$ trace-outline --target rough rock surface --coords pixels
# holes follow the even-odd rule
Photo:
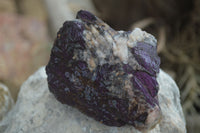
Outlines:
[[[3,115],[4,117],[6,113],[12,108],[13,104],[14,103],[11,95],[8,88],[4,85],[5,84],[0,83],[0,121],[3,117]]]
[[[102,124],[83,114],[76,109],[69,106],[66,106],[58,102],[55,98],[49,91],[47,83],[47,78],[44,67],[43,67],[30,77],[22,86],[19,93],[17,102],[15,106],[8,114],[3,120],[0,124],[0,133],[37,133],[53,133],[57,132],[62,133],[122,133],[141,133],[132,126],[114,127],[110,127]],[[155,128],[147,132],[149,133],[186,133],[185,125],[185,121],[184,117],[180,103],[180,97],[179,90],[174,81],[164,72],[161,69],[157,79],[159,84],[160,89],[158,95],[159,101],[163,116],[159,124],[157,124]]]
[[[136,28],[132,31],[116,31],[100,19],[89,12],[81,9],[77,14],[76,19],[72,21],[66,21],[60,29],[54,42],[49,62],[46,67],[47,77],[49,89],[62,104],[66,104],[79,109],[83,113],[106,125],[119,127],[124,125],[129,124],[140,130],[148,130],[155,126],[160,120],[161,116],[161,112],[158,101],[158,95],[159,87],[156,78],[159,71],[160,59],[157,54],[156,49],[156,40],[153,36],[138,28]]]

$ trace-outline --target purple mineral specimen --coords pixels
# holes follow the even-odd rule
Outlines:
[[[75,107],[85,114],[109,126],[122,126],[126,124],[132,125],[139,130],[148,130],[155,126],[159,121],[161,117],[161,111],[159,106],[158,97],[159,86],[156,80],[156,77],[159,71],[160,60],[156,52],[156,41],[153,36],[139,29],[136,29],[132,31],[116,31],[111,28],[101,20],[92,14],[86,11],[79,11],[77,15],[77,19],[73,21],[66,21],[58,33],[51,52],[51,56],[48,64],[46,68],[49,89],[60,102]]]

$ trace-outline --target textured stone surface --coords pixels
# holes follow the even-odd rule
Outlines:
[[[66,106],[58,102],[55,98],[49,91],[47,83],[47,78],[44,67],[39,69],[36,73],[29,77],[27,81],[21,87],[17,102],[15,106],[8,114],[0,124],[0,133],[14,133],[18,132],[23,133],[53,133],[57,132],[62,133],[141,133],[132,126],[114,127],[110,127],[102,124],[83,114],[76,109],[69,106]],[[147,133],[186,133],[185,122],[182,110],[180,103],[180,97],[179,90],[174,81],[164,72],[161,69],[157,79],[159,84],[160,90],[158,94],[159,101],[163,116],[159,124],[157,124],[155,128],[150,131],[147,131]]]
[[[48,43],[47,30],[45,24],[37,20],[16,15],[12,14],[0,14],[0,80],[7,84],[14,99],[16,99],[17,93],[18,93],[18,89],[27,77],[36,70],[40,66],[46,64],[46,61],[48,57]]]
[[[140,130],[148,130],[155,126],[159,121],[161,117],[161,112],[159,106],[157,94],[159,90],[156,78],[159,71],[160,59],[157,54],[156,49],[156,40],[153,36],[138,28],[137,28],[132,31],[116,31],[91,13],[87,11],[82,10],[77,13],[77,19],[70,21],[66,21],[60,29],[58,33],[51,51],[51,56],[49,62],[46,67],[46,71],[48,76],[48,84],[50,90],[60,102],[77,108],[82,112],[98,121],[110,126],[122,126],[126,124],[129,124]]]
[[[0,120],[3,118],[12,107],[14,102],[13,103],[13,99],[9,91],[9,90],[4,84],[0,83]]]

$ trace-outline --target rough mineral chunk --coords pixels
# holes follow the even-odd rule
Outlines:
[[[111,28],[101,20],[92,14],[86,11],[79,11],[77,15],[77,19],[73,21],[66,21],[57,34],[57,37],[52,48],[50,60],[46,68],[46,72],[48,76],[48,81],[49,89],[61,103],[70,105],[78,109],[85,114],[109,126],[122,126],[126,124],[132,125],[139,130],[147,130],[153,128],[158,123],[161,118],[161,111],[159,106],[157,94],[159,89],[156,77],[159,71],[160,59],[156,52],[156,39],[151,35],[139,29],[138,28],[132,31],[116,31]]]

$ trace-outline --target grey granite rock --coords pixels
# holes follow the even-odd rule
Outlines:
[[[8,114],[3,120],[0,124],[0,132],[3,133],[56,133],[54,132],[61,133],[123,133],[141,133],[132,126],[114,127],[110,127],[102,124],[86,116],[80,112],[76,109],[62,104],[57,101],[53,95],[49,92],[47,84],[47,78],[44,67],[42,67],[25,82],[21,87],[17,102],[15,106]],[[174,81],[164,72],[161,69],[158,77],[159,87],[160,85],[159,98],[160,105],[163,117],[159,124],[157,124],[155,128],[147,132],[149,133],[186,133],[184,114],[183,116],[182,108],[180,104],[180,97],[179,90]]]

